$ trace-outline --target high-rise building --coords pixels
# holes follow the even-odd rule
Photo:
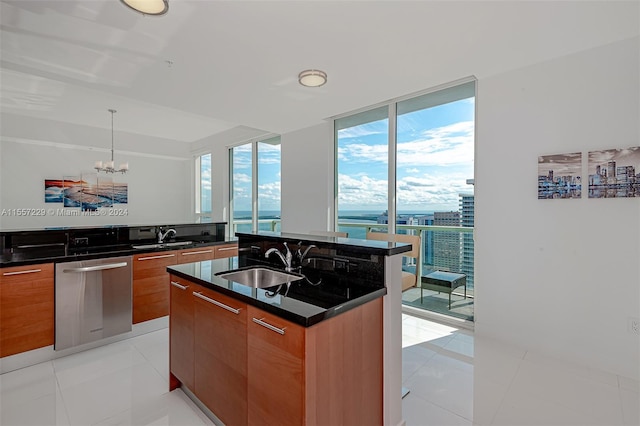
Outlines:
[[[460,271],[460,253],[461,241],[459,232],[451,231],[434,231],[433,242],[434,240],[434,259],[433,264],[436,269],[443,271],[457,272]],[[460,211],[450,211],[448,212],[434,212],[434,226],[460,226]]]
[[[473,233],[462,233],[461,237],[462,241],[461,250],[461,259],[460,272],[466,275],[467,288],[472,290],[474,282],[474,244]],[[461,222],[461,227],[474,227],[474,194],[459,194],[460,200]]]
[[[422,245],[423,243],[422,251],[423,257],[422,261],[423,265],[423,274],[428,272],[434,264],[434,231],[423,231],[422,236]],[[415,217],[415,221],[417,222],[417,225],[424,226],[434,225],[434,214],[428,214],[421,216]]]
[[[616,162],[614,161],[610,161],[608,162],[607,163],[607,184],[615,184],[616,182]]]

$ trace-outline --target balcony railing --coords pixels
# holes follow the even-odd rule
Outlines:
[[[474,256],[473,227],[459,226],[415,225],[396,224],[396,232],[418,235],[421,241],[419,264],[404,262],[403,269],[413,271],[417,270],[417,275],[421,277],[434,271],[438,270],[465,274],[467,285],[466,291],[467,301],[464,313],[457,315],[454,308],[441,313],[473,319],[474,275]],[[367,232],[386,232],[389,224],[346,222],[348,221],[338,221],[338,231],[347,232],[350,238],[358,238],[365,239]],[[259,230],[280,231],[280,219],[262,219],[258,221]],[[251,232],[251,220],[233,220],[232,225],[233,233],[237,232],[240,226],[243,231]],[[460,287],[451,294],[459,298],[464,295],[464,289]],[[410,291],[420,292],[419,288]],[[405,292],[404,298],[410,292]],[[424,309],[431,309],[424,305]]]

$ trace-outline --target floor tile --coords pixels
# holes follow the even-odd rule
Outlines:
[[[402,354],[402,364],[403,382],[407,380],[412,375],[430,359],[437,353],[420,345],[412,345],[414,346],[409,346],[403,349]]]
[[[640,424],[640,399],[638,381],[573,364],[510,346],[485,337],[478,337],[472,332],[403,314],[402,382],[411,392],[402,400],[403,414],[407,426],[446,425],[508,426],[521,425],[549,426],[568,425],[588,425],[607,426]],[[0,425],[209,425],[213,424],[196,405],[180,390],[168,393],[168,328],[0,375]]]
[[[404,384],[413,394],[466,419],[473,420],[473,378],[471,372],[452,367],[448,363],[436,360],[437,354],[414,373]]]
[[[627,425],[633,425],[635,426],[640,425],[640,393],[624,389],[620,389],[623,416],[623,420],[622,424]]]
[[[407,426],[469,426],[473,423],[470,420],[466,419],[415,395],[409,393],[403,400],[402,404],[403,408],[403,415]]]
[[[529,362],[525,359],[520,365],[519,369],[510,388],[510,392],[515,395],[528,393],[542,400],[566,407],[567,409],[584,413],[591,419],[614,424],[620,424],[622,420],[622,410],[619,389],[602,382],[577,375],[570,371],[563,371],[548,365],[543,368],[538,364]]]
[[[640,393],[640,382],[636,380],[622,376],[618,376],[618,380],[619,386],[622,389],[633,391],[637,393]]]
[[[141,364],[117,371],[112,374],[96,378],[62,390],[63,399],[67,408],[69,419],[72,425],[84,425],[97,423],[103,421],[112,416],[130,409],[137,404],[146,402],[168,392],[168,384],[153,367],[148,364]]]
[[[90,350],[78,353],[54,360],[53,364],[61,389],[65,389],[72,386],[104,376],[109,375],[120,370],[145,363],[147,361],[138,350],[128,340],[111,344]]]
[[[2,410],[4,410],[11,406],[27,402],[31,402],[44,396],[48,396],[55,395],[57,388],[57,383],[53,367],[50,361],[43,363],[13,371],[0,375],[0,402]]]
[[[138,425],[136,426],[151,425],[184,426],[207,425],[214,425],[186,396],[180,389],[174,391],[135,405],[130,409],[95,424],[95,426]]]

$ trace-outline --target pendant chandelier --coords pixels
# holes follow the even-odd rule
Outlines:
[[[107,110],[111,113],[111,160],[103,162],[104,161],[96,161],[94,167],[97,172],[116,173],[114,172],[126,173],[129,169],[128,163],[121,163],[118,169],[115,168],[114,157],[114,137],[113,118],[113,114],[118,111],[111,109]]]

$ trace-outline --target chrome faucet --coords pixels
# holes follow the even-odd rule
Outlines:
[[[157,235],[159,244],[162,244],[164,239],[170,234],[174,235],[175,237],[176,233],[175,229],[171,228],[167,230],[167,231],[163,233],[162,228],[159,228]]]
[[[313,244],[309,245],[305,250],[303,253],[300,248],[302,246],[302,242],[298,242],[298,249],[296,253],[296,254],[301,267],[303,263],[303,262],[309,251],[313,248],[317,248],[317,246]]]
[[[292,259],[293,257],[291,251],[290,251],[286,242],[284,242],[284,247],[287,253],[283,255],[276,247],[272,248],[266,251],[265,258],[268,258],[271,253],[276,253],[283,263],[285,267],[285,271],[290,272],[293,270],[292,265]]]

